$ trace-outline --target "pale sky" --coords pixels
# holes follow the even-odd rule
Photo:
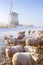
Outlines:
[[[39,26],[43,26],[43,0],[13,0],[13,8],[12,9],[13,11],[18,13],[19,15],[18,14],[19,19],[19,23],[22,24],[29,24],[27,25],[31,24]],[[9,23],[9,14],[10,8],[11,0],[0,0],[0,23],[5,23],[5,24]]]

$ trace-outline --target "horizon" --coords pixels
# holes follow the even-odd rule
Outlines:
[[[43,26],[43,0],[13,0],[13,6],[12,11],[13,11],[19,14],[18,17],[20,25],[21,24],[26,25],[30,25],[31,24],[37,26]],[[4,0],[0,0],[0,24],[8,24],[9,22],[9,16],[11,4],[11,0],[6,0],[8,1]]]

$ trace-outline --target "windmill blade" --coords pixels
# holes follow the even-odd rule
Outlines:
[[[10,25],[10,16],[12,12],[13,0],[10,0],[10,7],[9,16],[8,20]]]
[[[11,2],[10,13],[11,15],[13,3],[13,0],[11,0]]]

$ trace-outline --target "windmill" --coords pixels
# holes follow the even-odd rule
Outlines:
[[[11,0],[11,4],[9,17],[9,23],[11,27],[15,27],[15,26],[19,25],[18,18],[18,13],[12,11],[13,4],[13,0]]]

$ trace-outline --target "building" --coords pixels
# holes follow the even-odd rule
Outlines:
[[[10,25],[11,27],[18,26],[19,25],[18,18],[18,13],[12,12],[10,15]]]

